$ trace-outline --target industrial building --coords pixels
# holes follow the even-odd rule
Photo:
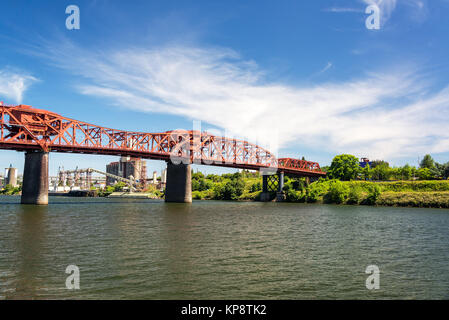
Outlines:
[[[359,164],[360,167],[365,168],[368,164],[371,168],[372,165],[372,162],[367,158],[361,158]]]
[[[159,189],[161,190],[165,188],[166,184],[167,171],[168,170],[164,169],[161,171],[161,175],[159,179],[158,179],[157,175],[157,171],[153,171],[153,175],[152,179],[148,181],[150,183],[156,185],[157,189]]]
[[[17,188],[18,184],[17,169],[12,167],[12,165],[11,164],[9,168],[5,168],[5,172],[2,186],[5,187],[6,185],[10,185]]]
[[[106,167],[106,172],[117,176],[132,180],[141,182],[141,184],[146,185],[147,180],[146,171],[147,173],[146,161],[138,158],[125,157],[121,157],[119,161],[110,163]],[[111,177],[107,177],[106,181],[106,185],[112,185],[116,183],[115,179]]]

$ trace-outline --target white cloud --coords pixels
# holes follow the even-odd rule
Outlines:
[[[379,7],[381,16],[381,24],[383,25],[389,20],[399,3],[404,5],[408,7],[411,11],[410,10],[409,16],[413,19],[419,21],[423,21],[427,16],[427,9],[426,0],[404,0],[400,1],[396,0],[361,0],[367,5],[371,5],[375,4]]]
[[[319,72],[320,74],[325,72],[331,68],[332,68],[333,64],[330,62],[328,62],[324,68]]]
[[[388,20],[395,9],[397,4],[397,0],[362,0],[368,5],[376,5],[379,7],[381,16],[381,24],[383,24]]]
[[[23,73],[19,73],[7,70],[0,70],[0,78],[2,79],[0,82],[0,96],[5,98],[14,100],[17,104],[22,102],[24,93],[33,82],[37,81],[37,79],[29,75]],[[8,101],[4,101],[5,103]]]
[[[359,8],[340,7],[339,7],[333,7],[325,9],[325,11],[336,13],[364,13],[364,10],[363,10]]]
[[[79,88],[82,93],[109,98],[112,104],[145,112],[156,112],[179,115],[194,119],[198,119],[226,129],[230,133],[249,138],[254,142],[274,145],[279,141],[280,147],[299,146],[304,145],[331,152],[345,152],[377,158],[405,157],[426,152],[436,153],[449,151],[449,131],[446,126],[449,121],[449,87],[435,93],[429,93],[425,81],[409,67],[406,72],[400,70],[369,74],[344,82],[324,83],[313,86],[294,86],[281,83],[266,82],[263,71],[253,62],[242,61],[234,51],[226,49],[210,49],[174,46],[150,49],[133,48],[101,53],[93,53],[69,45],[62,48],[50,48],[50,58],[60,66],[80,75],[86,80]]]

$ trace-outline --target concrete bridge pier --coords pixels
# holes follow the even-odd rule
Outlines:
[[[278,188],[276,196],[276,201],[279,202],[285,201],[286,197],[284,190],[283,192],[284,182],[284,172],[280,172],[276,175],[278,175]]]
[[[270,198],[271,198],[270,192],[268,190],[268,175],[262,175],[262,192],[260,195],[260,201],[263,202],[267,202],[271,200]]]
[[[192,203],[191,175],[191,164],[174,164],[170,161],[167,161],[167,171],[165,197],[165,202]]]
[[[260,201],[265,202],[271,201],[272,200],[272,192],[273,192],[276,191],[276,195],[275,199],[277,202],[281,202],[285,200],[285,194],[283,190],[284,184],[284,172],[279,172],[275,175],[277,175],[277,189],[275,190],[271,189],[271,193],[268,186],[269,182],[269,179],[274,178],[274,175],[263,175],[262,192],[260,195]]]
[[[48,152],[38,151],[27,151],[25,154],[25,161],[23,179],[21,202],[23,204],[29,204],[48,205],[48,188],[49,184],[48,167],[48,163],[49,156]]]

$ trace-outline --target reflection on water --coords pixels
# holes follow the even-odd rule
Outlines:
[[[102,298],[109,299],[297,299],[425,298],[449,299],[449,233],[449,210],[362,207],[266,203],[246,203],[203,201],[190,204],[166,204],[160,201],[144,200],[52,198],[49,206],[19,205],[19,198],[2,196],[0,200],[0,298],[13,299],[65,298],[84,299]],[[378,265],[381,273],[381,288],[375,292],[365,289],[365,267],[372,264]],[[71,264],[78,265],[81,274],[80,289],[74,291],[65,289],[65,268]]]
[[[45,275],[40,274],[41,270],[45,269],[45,263],[44,256],[48,248],[45,242],[47,233],[45,220],[48,210],[48,206],[41,206],[19,205],[18,215],[17,236],[17,243],[15,246],[17,249],[17,254],[22,258],[18,261],[15,269],[17,273],[17,284],[15,290],[18,298],[34,298],[38,296],[40,291],[45,287]]]

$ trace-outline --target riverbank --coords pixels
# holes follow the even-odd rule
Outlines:
[[[344,181],[324,179],[309,184],[303,179],[286,177],[284,187],[285,201],[296,203],[316,203],[358,205],[434,208],[449,208],[449,180],[399,181]],[[245,201],[259,201],[262,187],[262,179],[257,173],[241,173],[205,176],[200,173],[194,173],[192,177],[192,199],[197,200],[222,200]],[[163,199],[163,192],[151,190],[141,193],[130,193],[114,190],[119,188],[109,186],[107,190],[73,191],[69,193],[49,193],[50,196],[58,195],[62,196],[89,197],[138,198]],[[20,194],[20,188],[10,188],[3,189],[0,193],[7,194]],[[276,197],[276,192],[271,192],[271,198],[273,202]]]
[[[381,194],[379,198],[376,202],[376,205],[381,206],[413,207],[430,208],[449,208],[449,192],[386,192]]]
[[[301,190],[297,190],[287,187],[286,193],[287,201],[293,202],[324,203],[328,203],[356,205],[393,206],[408,207],[449,208],[449,181],[445,180],[431,181],[396,181],[388,182],[354,181],[322,180],[311,184]]]
[[[413,207],[449,208],[449,180],[398,181],[346,181],[322,179],[310,184],[303,179],[292,179],[286,176],[284,185],[285,201],[299,203],[329,203],[355,205],[392,206]],[[239,174],[213,175],[203,176],[200,172],[192,176],[193,199],[200,200],[224,200],[247,201],[259,201],[261,192],[261,177],[252,173]],[[271,199],[276,199],[276,192],[271,192]]]

